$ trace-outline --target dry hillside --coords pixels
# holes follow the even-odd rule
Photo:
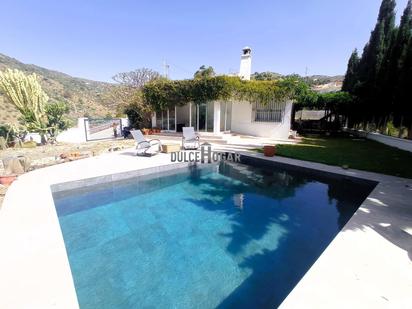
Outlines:
[[[116,86],[109,83],[93,81],[74,77],[60,72],[47,69],[31,64],[25,64],[13,58],[0,54],[0,71],[7,69],[5,68],[17,69],[29,73],[36,73],[39,77],[41,84],[51,100],[65,101],[69,103],[71,111],[69,117],[74,118],[86,115],[98,117],[102,117],[108,114],[114,115],[116,110],[116,104],[112,100],[109,94],[111,88]],[[0,92],[0,124],[13,123],[17,123],[18,114],[14,107],[10,104],[4,96]]]

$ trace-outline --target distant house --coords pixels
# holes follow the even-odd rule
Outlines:
[[[259,103],[239,102],[214,101],[201,104],[190,103],[183,106],[175,106],[174,108],[155,113],[152,119],[152,126],[159,128],[165,132],[181,132],[181,127],[194,127],[197,132],[209,132],[215,134],[221,134],[226,132],[230,132],[254,136],[287,139],[289,135],[291,121],[292,105],[292,101],[274,102],[264,105]],[[251,72],[251,47],[246,47],[242,49],[239,74],[237,75],[245,80],[250,80]]]

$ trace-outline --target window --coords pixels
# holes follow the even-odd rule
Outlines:
[[[266,104],[258,103],[254,103],[252,107],[252,121],[257,122],[282,122],[285,110],[285,105],[287,105],[283,102],[271,102]]]

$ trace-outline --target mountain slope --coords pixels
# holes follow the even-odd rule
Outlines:
[[[7,56],[0,53],[0,72],[7,68],[20,70],[29,73],[36,73],[41,83],[43,88],[50,98],[51,101],[64,101],[68,103],[70,107],[70,117],[75,118],[87,115],[97,117],[102,117],[108,114],[114,115],[116,111],[115,105],[109,95],[110,91],[115,85],[108,83],[95,81],[73,77],[69,75],[30,64],[25,64],[13,58]],[[17,123],[19,115],[15,108],[10,104],[4,96],[0,92],[0,124],[11,123]]]
[[[333,92],[340,91],[343,83],[344,77],[343,75],[330,76],[324,75],[313,75],[309,76],[303,77],[313,90],[321,93],[328,92]],[[251,79],[258,80],[275,80],[283,76],[282,74],[274,72],[267,71],[265,72],[256,72],[251,75]]]

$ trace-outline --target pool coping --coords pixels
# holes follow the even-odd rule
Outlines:
[[[345,308],[350,307],[403,308],[412,302],[412,297],[409,292],[412,288],[412,248],[406,246],[412,231],[402,231],[412,227],[412,200],[412,180],[391,176],[356,170],[345,170],[339,167],[280,157],[269,158],[257,153],[241,152],[242,156],[253,158],[291,167],[315,170],[319,172],[346,176],[379,182],[375,188],[348,222],[282,303],[280,308]],[[8,190],[0,214],[0,244],[1,252],[8,252],[0,255],[0,289],[4,292],[0,300],[0,307],[15,308],[33,307],[52,308],[79,308],[64,243],[52,197],[52,190],[62,190],[62,183],[76,183],[80,186],[90,184],[91,178],[109,181],[118,179],[119,175],[134,177],[142,174],[144,169],[151,168],[153,172],[176,168],[179,164],[171,163],[168,155],[161,154],[151,158],[138,158],[129,155],[124,151],[50,167],[34,171],[21,176]],[[391,221],[390,228],[379,225]]]

